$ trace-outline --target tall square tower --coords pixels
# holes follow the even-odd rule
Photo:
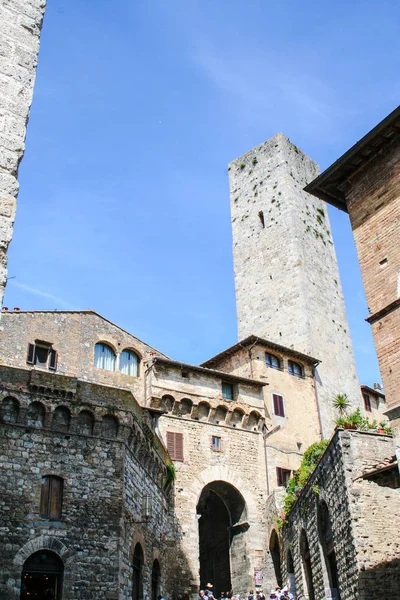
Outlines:
[[[333,397],[339,393],[347,393],[354,407],[360,406],[360,392],[338,268],[326,206],[323,202],[304,192],[304,186],[318,175],[318,166],[283,134],[279,134],[231,163],[229,167],[235,282],[239,340],[253,334],[317,358],[322,362],[314,368],[323,434],[326,438],[333,431],[335,414],[332,405]]]

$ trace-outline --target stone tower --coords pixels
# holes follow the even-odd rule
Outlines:
[[[234,266],[239,340],[253,334],[316,358],[320,363],[315,371],[316,385],[323,436],[328,437],[333,429],[335,416],[331,400],[337,393],[347,393],[354,407],[361,404],[358,381],[336,257],[326,205],[303,190],[304,186],[318,175],[318,166],[282,134],[279,134],[231,163],[229,167]]]
[[[0,54],[1,58],[0,71],[0,226],[0,306],[2,302],[7,274],[7,249],[12,237],[18,190],[18,168],[24,154],[26,129],[32,99],[39,46],[39,41],[46,0],[1,0],[0,5]]]

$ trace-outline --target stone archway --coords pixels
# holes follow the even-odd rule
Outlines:
[[[35,598],[35,600],[61,600],[62,596],[64,566],[63,562],[58,555],[51,551],[47,550],[40,550],[28,557],[23,566],[21,580],[21,589],[20,600],[30,600],[30,598]]]
[[[281,554],[278,534],[274,528],[271,535],[269,544],[269,548],[273,564],[275,576],[276,581],[279,586],[282,587],[282,581],[281,558]]]
[[[210,582],[214,587],[214,596],[219,597],[221,592],[233,589],[245,590],[248,586],[248,554],[246,550],[246,533],[249,527],[247,520],[247,510],[245,501],[241,493],[232,485],[224,481],[214,481],[204,486],[197,505],[197,511],[199,530],[200,584],[203,588]]]

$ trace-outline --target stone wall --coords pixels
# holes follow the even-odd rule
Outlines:
[[[75,377],[84,380],[129,389],[140,404],[144,403],[144,380],[145,362],[156,356],[165,356],[92,310],[86,311],[9,311],[4,313],[0,327],[0,342],[2,347],[1,360],[2,364],[23,368],[31,368],[27,363],[27,354],[28,344],[39,340],[51,343],[58,354],[57,373]],[[97,342],[104,342],[112,348],[117,356],[115,372],[94,367],[94,347]],[[140,361],[138,378],[122,374],[118,368],[118,358],[123,349],[132,349],[138,356]]]
[[[384,481],[377,482],[363,478],[364,472],[373,469],[376,463],[392,453],[392,439],[388,436],[352,431],[337,431],[320,462],[290,513],[287,522],[282,529],[281,552],[283,579],[289,579],[288,559],[289,553],[293,560],[297,593],[310,596],[307,586],[307,552],[309,552],[309,565],[312,575],[315,598],[319,600],[328,597],[336,597],[333,572],[335,563],[337,570],[337,581],[341,600],[371,600],[380,596],[383,588],[388,597],[396,596],[400,580],[400,568],[399,559],[400,543],[397,536],[390,535],[389,529],[393,531],[400,526],[400,488],[387,486]],[[328,511],[331,529],[331,536],[327,545],[321,518],[325,507]]]
[[[0,167],[0,306],[2,302],[7,273],[7,249],[12,237],[18,191],[18,168],[24,154],[26,129],[32,99],[39,46],[39,41],[46,0],[2,0],[0,8]]]
[[[239,340],[253,334],[316,358],[322,362],[317,370],[317,382],[324,437],[328,437],[333,430],[332,397],[339,393],[347,392],[354,406],[362,406],[339,274],[325,203],[303,192],[304,185],[317,175],[318,167],[283,135],[279,134],[233,162],[229,166],[235,277]]]
[[[20,598],[21,573],[24,562],[33,552],[46,549],[57,553],[64,562],[64,597],[70,600],[130,600],[132,589],[132,555],[136,542],[142,543],[144,555],[143,579],[145,596],[151,597],[151,573],[153,562],[157,557],[161,565],[160,591],[168,593],[168,563],[161,550],[170,536],[169,501],[164,488],[168,458],[165,450],[155,434],[154,418],[151,413],[143,413],[131,395],[128,407],[126,394],[118,390],[52,374],[42,374],[40,383],[35,372],[3,367],[0,371],[0,443],[2,490],[0,504],[0,542],[2,558],[0,584],[0,597],[5,600]],[[42,477],[47,475],[61,476],[64,482],[62,515],[60,519],[41,518],[39,509]],[[142,501],[145,492],[151,496],[153,514],[149,522],[143,522]],[[60,418],[60,407],[67,418]],[[38,402],[42,407],[42,413],[38,412]]]

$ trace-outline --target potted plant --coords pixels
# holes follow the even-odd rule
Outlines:
[[[388,429],[390,430],[389,432],[391,433],[390,426],[389,428],[387,422],[383,421],[381,421],[377,429],[377,432],[381,434],[385,434],[388,433]]]

